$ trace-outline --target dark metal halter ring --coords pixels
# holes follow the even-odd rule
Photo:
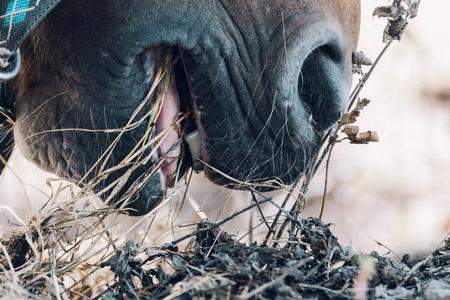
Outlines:
[[[20,67],[21,62],[20,51],[19,49],[13,52],[5,48],[0,47],[0,82],[8,81],[14,78],[18,74]]]

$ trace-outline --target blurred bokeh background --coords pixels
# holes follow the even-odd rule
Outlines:
[[[380,243],[400,255],[407,252],[422,253],[435,249],[450,232],[450,55],[450,43],[446,21],[450,3],[446,1],[423,1],[419,17],[413,21],[402,41],[393,45],[361,95],[373,100],[360,119],[359,124],[362,129],[378,131],[380,143],[365,145],[349,145],[344,143],[338,146],[333,154],[330,172],[329,194],[324,217],[325,221],[333,223],[333,229],[343,244],[352,246],[360,251],[384,250]],[[7,232],[13,223],[18,223],[9,208],[20,218],[26,221],[48,198],[50,191],[48,179],[55,176],[43,172],[25,160],[16,152],[7,172],[0,181],[0,232]],[[250,195],[240,192],[232,192],[213,186],[199,175],[195,179],[189,194],[204,210],[209,217],[219,215],[224,216],[249,203]],[[381,42],[385,21],[371,17],[373,9],[389,2],[376,0],[363,0],[362,29],[360,47],[373,60],[383,47]],[[318,216],[320,207],[324,176],[320,173],[314,182],[303,216]],[[253,212],[231,223],[225,229],[243,236],[249,227],[249,216],[253,217],[256,225],[257,213]],[[180,224],[198,220],[197,215],[187,205],[176,222]],[[162,212],[160,225],[155,229],[165,232],[169,229],[168,215]],[[131,218],[121,217],[116,221],[125,226],[137,221]],[[166,237],[170,240],[172,232],[158,237],[158,241]]]

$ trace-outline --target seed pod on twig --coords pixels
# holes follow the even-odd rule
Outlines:
[[[349,138],[354,137],[355,139],[360,131],[360,130],[359,126],[353,125],[346,125],[342,130],[342,132],[348,136]]]
[[[379,138],[377,132],[373,131],[366,131],[368,132],[359,133],[354,140],[349,137],[351,141],[352,144],[367,144],[371,142],[379,142]]]

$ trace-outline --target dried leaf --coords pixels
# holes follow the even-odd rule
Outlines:
[[[353,69],[353,73],[360,74],[362,75],[363,73],[362,66],[369,66],[373,64],[373,62],[367,57],[363,51],[353,51],[352,56]]]
[[[382,18],[392,17],[393,15],[393,11],[394,7],[392,6],[383,6],[375,8],[374,13],[373,11],[373,16],[376,16]]]
[[[369,99],[365,98],[361,99],[358,100],[358,101],[355,109],[361,111],[371,103],[371,101]]]
[[[419,7],[421,0],[395,0],[391,6],[382,6],[378,7],[374,10],[373,15],[384,18],[389,18],[388,23],[384,31],[383,41],[387,42],[391,40],[400,40],[407,25],[409,20],[417,16]]]
[[[332,269],[335,270],[336,270],[342,267],[346,264],[346,261],[340,261],[336,262],[334,265],[333,263]]]
[[[407,27],[408,23],[407,19],[403,19],[402,17],[396,19],[387,21],[389,22],[384,32],[384,36],[383,41],[386,42],[393,39],[398,40],[400,40],[406,27]]]
[[[346,125],[355,123],[360,115],[359,111],[355,110],[352,111],[344,114],[341,119],[341,123],[342,125]]]

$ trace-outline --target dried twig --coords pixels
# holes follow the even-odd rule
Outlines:
[[[392,6],[381,8],[377,8],[374,13],[380,17],[388,17],[388,24],[385,33],[384,39],[385,45],[371,66],[367,73],[362,72],[362,66],[370,65],[370,60],[361,52],[355,52],[353,57],[357,72],[362,74],[361,78],[351,94],[347,112],[341,119],[336,127],[329,130],[322,140],[319,148],[320,158],[316,161],[314,158],[313,163],[312,171],[305,174],[294,186],[297,186],[299,181],[303,179],[303,184],[300,190],[300,196],[289,211],[295,216],[299,214],[301,210],[312,179],[316,174],[326,157],[329,158],[336,144],[340,142],[339,135],[340,131],[346,126],[355,121],[348,116],[359,116],[359,112],[364,106],[364,99],[358,102],[359,97],[363,89],[386,53],[391,46],[394,40],[399,40],[403,34],[407,26],[410,19],[416,17],[420,0],[394,0]],[[359,134],[359,129],[358,132],[354,137],[348,136],[352,143],[366,143],[378,141],[378,135],[374,132],[370,132]],[[275,236],[278,240],[283,234],[289,222],[287,217]],[[326,193],[323,198],[322,207],[326,200]],[[270,238],[271,232],[266,235],[266,240]],[[271,228],[275,228],[276,223],[273,223]],[[286,199],[283,204],[289,202]],[[327,168],[327,177],[328,175],[328,166]],[[321,211],[321,216],[323,215],[323,211]],[[354,114],[350,113],[354,110]],[[362,108],[357,106],[362,105]],[[280,212],[277,216],[281,215]]]
[[[242,209],[219,222],[210,225],[206,228],[203,228],[194,232],[188,234],[180,238],[173,241],[172,244],[176,245],[183,241],[195,236],[199,234],[200,233],[210,231],[216,228],[217,228],[233,219],[254,208],[258,206],[268,202],[272,200],[272,198],[265,198]]]

